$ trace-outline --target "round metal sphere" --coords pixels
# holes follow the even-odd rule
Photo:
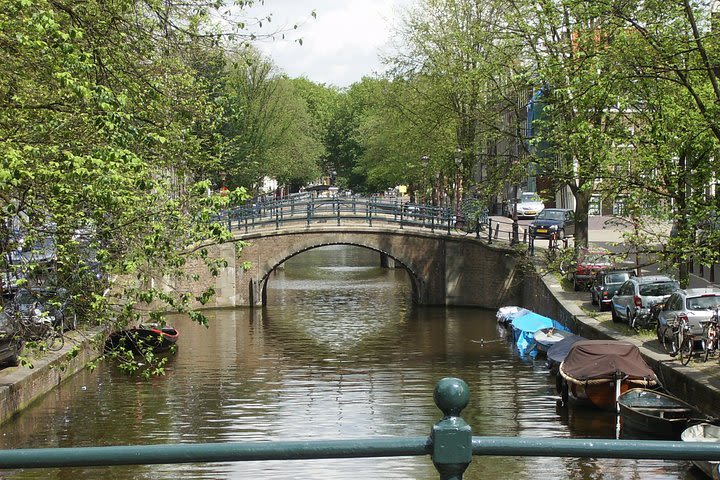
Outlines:
[[[468,405],[470,395],[468,386],[466,382],[460,379],[451,377],[446,377],[437,382],[434,392],[434,400],[439,409],[446,415],[456,416]]]

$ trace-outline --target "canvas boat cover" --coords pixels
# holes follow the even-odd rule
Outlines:
[[[584,337],[572,334],[568,336],[551,346],[546,353],[548,359],[559,364],[564,361],[572,346],[579,341],[586,340]]]
[[[655,374],[641,357],[639,350],[635,345],[625,342],[609,340],[585,340],[576,342],[571,348],[561,367],[561,372],[577,381],[583,381],[606,378],[612,378],[616,372],[621,372],[627,379],[643,379],[658,382]]]

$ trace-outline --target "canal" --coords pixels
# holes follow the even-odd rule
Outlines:
[[[471,387],[470,406],[462,413],[476,435],[615,438],[615,416],[588,410],[557,410],[553,381],[541,360],[520,357],[498,331],[494,311],[457,308],[419,308],[411,305],[411,285],[406,273],[399,269],[379,269],[379,254],[355,247],[331,246],[305,252],[289,261],[269,279],[268,308],[209,311],[210,327],[206,329],[175,315],[168,320],[181,331],[179,351],[170,362],[165,376],[146,381],[126,376],[109,365],[80,373],[0,428],[1,448],[93,446],[108,445],[342,438],[401,435],[426,435],[441,415],[431,399],[436,380],[446,376],[462,377]],[[12,471],[0,472],[1,479],[65,479],[88,478],[138,479],[214,479],[247,478],[294,479],[434,479],[439,478],[428,457],[409,458],[259,462]],[[547,478],[600,479],[700,479],[688,462],[637,460],[544,458],[474,457],[465,479]]]

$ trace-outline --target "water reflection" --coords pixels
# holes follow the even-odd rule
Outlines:
[[[555,408],[554,383],[540,359],[521,359],[498,332],[494,312],[475,309],[415,308],[411,303],[411,286],[405,270],[379,269],[379,254],[356,248],[335,246],[310,251],[293,258],[270,278],[267,308],[261,309],[216,310],[209,312],[210,325],[207,329],[176,316],[170,319],[181,331],[180,347],[165,376],[144,382],[123,375],[107,364],[92,373],[82,372],[0,429],[2,448],[233,441],[311,438],[318,439],[400,435],[426,435],[441,415],[431,399],[435,382],[446,375],[464,378],[471,387],[471,402],[463,414],[476,435],[509,435],[541,437],[615,437],[613,420],[596,412],[562,411]],[[416,458],[237,463],[5,472],[2,478],[222,479],[256,477],[276,479],[437,479],[437,473],[428,458]],[[595,479],[647,478],[693,478],[687,462],[587,459],[476,457],[465,476],[468,480],[525,477]]]

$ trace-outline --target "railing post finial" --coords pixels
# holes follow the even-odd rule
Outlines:
[[[434,399],[437,406],[443,412],[444,418],[434,425],[432,430],[433,462],[440,475],[440,480],[461,480],[464,472],[472,461],[472,433],[471,428],[459,415],[469,402],[469,387],[462,379],[448,377],[440,380],[436,385],[434,392]]]

